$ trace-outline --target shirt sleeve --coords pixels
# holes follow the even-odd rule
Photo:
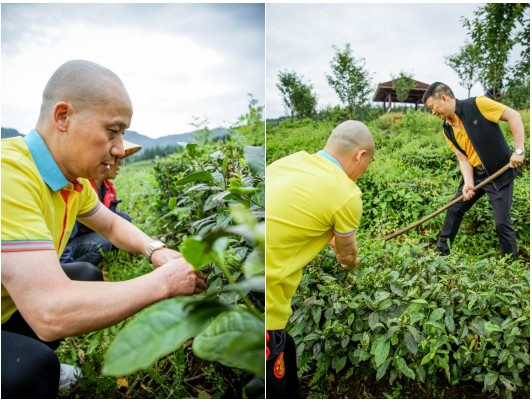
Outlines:
[[[489,98],[485,96],[480,96],[476,98],[476,103],[479,110],[484,117],[488,120],[494,123],[498,123],[506,107],[506,106]]]
[[[24,170],[24,166],[12,160],[4,160],[2,164],[2,195],[1,199],[2,213],[1,219],[2,225],[1,237],[2,241],[1,252],[20,251],[55,250],[52,236],[44,217],[44,211],[46,207],[43,195],[43,183],[33,180]]]
[[[355,233],[359,226],[362,214],[362,204],[361,193],[357,192],[353,197],[336,211],[333,217],[334,231],[335,235],[342,237],[346,237]]]
[[[81,194],[79,207],[78,210],[78,217],[86,217],[91,215],[95,213],[99,208],[101,204],[99,201],[98,196],[88,179],[80,179],[83,185],[83,189]]]

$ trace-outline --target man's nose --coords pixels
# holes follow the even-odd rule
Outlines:
[[[125,156],[125,150],[124,148],[122,135],[120,135],[116,137],[116,138],[113,142],[113,144],[111,150],[111,155],[115,156],[116,157],[121,158]]]

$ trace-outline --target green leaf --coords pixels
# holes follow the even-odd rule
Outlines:
[[[391,361],[392,361],[392,358],[387,358],[384,364],[380,365],[377,370],[376,376],[376,380],[378,381],[384,377]]]
[[[352,322],[353,324],[354,318],[355,318],[354,313],[351,313],[348,318],[348,326],[351,326]]]
[[[408,350],[415,356],[417,353],[418,347],[418,343],[410,333],[406,332],[405,331],[404,338],[404,342]]]
[[[486,375],[484,378],[484,387],[488,387],[496,383],[499,377],[497,373],[491,372],[487,374]]]
[[[175,184],[179,186],[182,185],[192,182],[200,181],[201,182],[212,182],[214,181],[213,177],[211,173],[206,171],[198,171],[200,172],[195,172],[179,180],[177,180]]]
[[[195,299],[189,296],[177,299],[168,299],[142,311],[125,326],[122,331],[118,334],[106,353],[102,373],[106,375],[117,376],[129,374],[152,365],[156,360],[181,347],[188,339],[197,335],[204,327],[209,320],[228,309],[227,305],[212,301],[202,301],[192,305],[188,304]]]
[[[347,356],[343,356],[339,357],[340,356],[334,356],[332,360],[332,366],[336,371],[337,372],[341,371],[345,366],[347,358]]]
[[[253,277],[257,275],[264,274],[265,269],[264,262],[264,254],[257,248],[250,253],[247,257],[243,265],[243,269],[244,275],[248,278]]]
[[[399,357],[396,361],[397,368],[405,375],[411,379],[415,379],[415,372],[409,367],[404,359],[405,358]]]
[[[216,258],[216,254],[209,250],[209,246],[197,238],[193,237],[189,237],[183,242],[179,248],[180,253],[182,254],[186,261],[190,263],[194,268],[195,270],[199,270],[207,264],[213,262]]]
[[[250,291],[263,292],[265,291],[265,281],[263,276],[257,276],[249,278],[237,282],[234,284],[229,284],[223,287],[222,292],[226,292],[238,290],[244,293],[246,293]]]
[[[503,332],[501,328],[497,325],[490,322],[491,321],[487,321],[484,323],[484,327],[489,337],[492,332]]]
[[[194,156],[195,155],[195,151],[197,147],[198,144],[194,143],[187,143],[186,145],[186,149],[190,156]]]
[[[375,302],[380,302],[387,299],[390,295],[390,293],[386,291],[382,291],[380,290],[375,292]]]
[[[265,171],[265,146],[244,146],[244,157],[251,171],[255,174],[264,175]]]
[[[424,314],[420,312],[416,312],[409,314],[410,319],[410,323],[412,323],[412,324],[417,322],[424,318]]]
[[[373,312],[369,315],[368,319],[368,323],[370,328],[373,330],[378,326],[382,326],[382,325],[379,320],[379,315],[377,312]]]
[[[311,311],[312,316],[314,321],[316,325],[319,325],[321,318],[322,309],[318,306],[317,308],[313,308]]]
[[[177,198],[175,197],[171,197],[168,202],[168,208],[172,210],[175,206],[177,202]]]
[[[230,367],[235,367],[247,371],[264,378],[265,374],[264,350],[265,334],[264,321],[248,312],[240,310],[232,310],[218,315],[193,341],[193,351],[199,358],[210,361],[216,361]]]
[[[228,189],[229,192],[233,194],[240,195],[244,195],[253,194],[257,192],[259,188],[251,187],[250,187],[230,186]]]
[[[390,349],[390,344],[389,340],[385,340],[385,336],[381,336],[374,342],[374,348],[372,348],[372,355],[374,353],[376,366],[378,367],[384,363],[388,356]]]
[[[437,308],[430,314],[429,321],[439,321],[443,316],[445,312],[445,309],[441,308]]]
[[[452,314],[446,314],[444,319],[445,325],[450,333],[454,333],[455,329],[455,326]]]

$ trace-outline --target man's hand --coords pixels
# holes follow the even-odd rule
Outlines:
[[[197,294],[207,289],[208,287],[204,281],[205,277],[203,273],[199,271],[195,271],[193,267],[183,258],[179,258],[177,259],[172,259],[158,268],[157,271],[163,272],[166,277],[166,283],[169,289],[169,297]]]
[[[341,264],[342,268],[346,269],[347,270],[352,270],[356,268],[360,265],[360,259],[357,257],[354,263],[350,265],[346,264]]]
[[[513,168],[517,168],[521,166],[523,164],[525,157],[525,155],[518,155],[514,152],[511,156],[510,162],[509,162],[511,167]]]
[[[156,250],[152,253],[151,258],[152,263],[156,268],[174,259],[179,259],[184,257],[177,251],[172,249],[166,248],[163,248]]]
[[[471,184],[464,184],[462,191],[464,198],[466,201],[471,199],[475,194],[474,190],[473,192],[474,186]]]

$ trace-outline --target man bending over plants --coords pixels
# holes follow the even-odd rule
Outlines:
[[[2,215],[2,353],[2,398],[56,398],[60,384],[69,385],[80,373],[79,369],[60,364],[54,352],[62,338],[112,326],[161,299],[201,292],[206,286],[201,273],[196,273],[177,251],[168,249],[160,242],[156,242],[132,224],[102,205],[87,178],[100,178],[125,154],[122,136],[132,118],[132,106],[128,93],[118,76],[106,68],[88,61],[78,60],[65,63],[51,77],[44,90],[40,113],[36,126],[27,136],[2,140],[2,183],[4,190],[1,195]],[[143,253],[156,268],[153,272],[131,280],[120,282],[103,282],[101,272],[88,262],[60,265],[59,260],[76,219],[106,237],[116,246],[129,252]]]
[[[297,375],[295,340],[284,330],[291,314],[291,301],[301,279],[303,267],[308,263],[328,244],[334,247],[337,260],[346,269],[353,269],[359,265],[356,231],[359,225],[362,213],[362,193],[354,181],[365,173],[374,155],[375,145],[370,132],[363,123],[356,121],[346,121],[337,126],[330,135],[324,149],[313,155],[301,151],[276,161],[267,167],[266,178],[266,326],[267,333],[266,364],[266,398],[299,398],[299,381]]]
[[[524,141],[524,128],[520,113],[485,96],[475,97],[459,101],[448,86],[440,82],[435,82],[424,92],[423,101],[432,113],[444,121],[443,128],[445,139],[456,155],[463,178],[454,198],[464,195],[464,200],[453,205],[447,211],[443,226],[435,249],[444,255],[450,253],[449,245],[454,241],[465,213],[486,193],[490,198],[502,255],[510,255],[515,261],[518,257],[516,236],[511,223],[511,209],[514,179],[519,173],[518,167],[522,165],[525,158]],[[512,153],[498,124],[499,120],[508,121],[513,138],[515,149]],[[474,192],[474,187],[509,163],[511,168],[492,182]]]

